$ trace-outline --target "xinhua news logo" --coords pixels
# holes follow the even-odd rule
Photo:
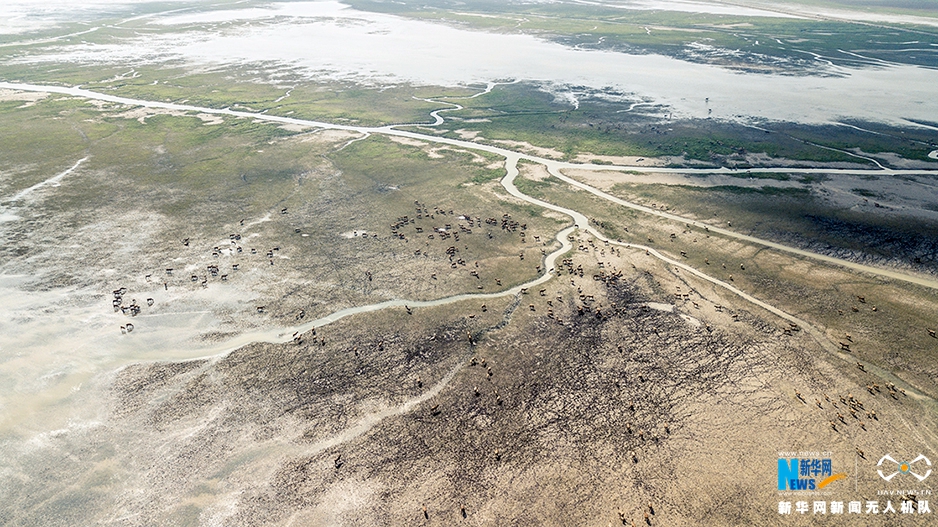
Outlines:
[[[821,490],[834,481],[846,478],[846,473],[833,474],[832,469],[832,461],[828,458],[778,458],[778,491],[808,491]]]
[[[916,478],[920,483],[929,477],[932,471],[931,467],[932,463],[927,457],[921,454],[911,461],[898,461],[887,454],[882,457],[877,464],[879,477],[888,482],[900,474],[910,475]]]

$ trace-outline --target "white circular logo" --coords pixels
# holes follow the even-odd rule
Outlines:
[[[914,466],[921,461],[924,461],[926,467],[930,467],[933,463],[925,456],[921,454],[911,461],[905,462],[901,462],[897,461],[888,454],[882,457],[877,464],[878,468],[882,466],[884,462],[888,461],[896,465],[896,470],[888,475],[884,474],[882,468],[877,471],[881,478],[888,482],[896,476],[900,474],[909,474],[913,476],[921,482],[928,478],[933,470],[929,468],[922,475],[913,470]],[[915,470],[922,470],[920,468]]]

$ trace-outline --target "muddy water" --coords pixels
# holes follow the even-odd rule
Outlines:
[[[671,0],[667,1],[653,0],[566,0],[570,3],[628,10],[639,10],[672,11],[694,13],[701,13],[738,16],[765,17],[800,18],[796,15],[771,10],[749,7],[738,5],[724,4],[720,2],[713,3],[704,1],[680,0]]]
[[[694,64],[658,55],[642,55],[574,49],[523,34],[501,34],[464,30],[439,24],[353,10],[337,2],[273,3],[249,8],[149,18],[147,36],[129,40],[115,46],[75,42],[17,58],[22,63],[76,62],[118,64],[155,64],[178,60],[196,66],[234,66],[263,63],[268,71],[280,67],[304,72],[311,78],[351,79],[374,84],[409,82],[426,85],[452,86],[511,79],[600,90],[611,88],[669,107],[665,113],[697,118],[746,119],[750,117],[817,123],[849,118],[907,124],[904,119],[928,120],[938,113],[938,100],[933,96],[938,80],[938,70],[898,65],[873,69],[851,69],[831,66],[819,58],[816,71],[824,75],[801,76],[735,73],[715,66]]]
[[[136,330],[130,335],[122,335],[118,328],[131,320],[113,311],[109,298],[100,291],[74,288],[37,291],[28,286],[31,276],[0,276],[0,366],[0,437],[20,423],[32,422],[30,426],[48,427],[51,421],[34,419],[40,412],[73,397],[78,397],[95,375],[124,363],[141,360],[160,360],[186,357],[185,351],[193,346],[192,338],[219,324],[208,308],[219,308],[225,304],[211,305],[207,299],[201,307],[197,299],[188,300],[141,291],[140,304],[147,296],[156,296],[162,302],[138,317]],[[60,418],[55,425],[64,426]]]

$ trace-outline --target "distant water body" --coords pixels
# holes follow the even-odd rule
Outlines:
[[[543,83],[573,102],[578,91],[563,88],[576,85],[579,91],[610,88],[669,107],[677,117],[736,119],[760,118],[808,123],[823,123],[846,119],[870,120],[907,125],[906,119],[932,121],[938,113],[938,70],[900,65],[861,69],[836,67],[819,60],[817,74],[800,76],[733,72],[717,66],[692,63],[658,55],[638,55],[571,48],[529,35],[471,31],[446,25],[354,10],[334,1],[281,3],[217,11],[176,13],[147,19],[153,33],[118,45],[66,44],[20,60],[43,62],[58,60],[118,64],[159,64],[182,61],[198,68],[255,64],[271,69],[291,68],[312,78],[355,80],[375,84],[415,83],[425,85],[454,86],[510,79]]]

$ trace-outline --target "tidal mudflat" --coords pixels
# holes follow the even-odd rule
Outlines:
[[[515,524],[526,525],[692,524],[704,516],[726,526],[786,522],[775,466],[782,452],[817,452],[848,479],[831,483],[825,503],[867,500],[883,487],[876,464],[886,452],[932,455],[936,448],[938,239],[933,70],[897,36],[919,31],[917,47],[931,48],[930,26],[870,26],[765,4],[594,2],[476,4],[352,2],[203,3],[182,1],[159,4],[102,1],[82,9],[20,2],[4,6],[0,47],[0,393],[0,524],[285,525]],[[898,517],[902,525],[930,524],[921,500],[905,497],[919,513]],[[885,35],[876,50],[857,47],[873,35]]]

